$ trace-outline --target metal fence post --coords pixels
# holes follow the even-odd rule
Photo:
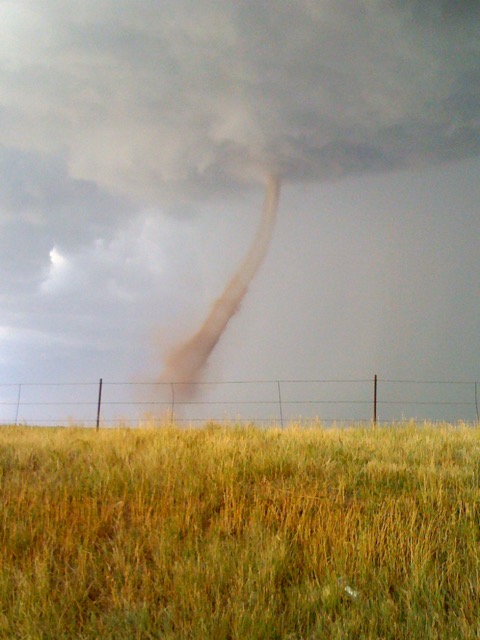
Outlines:
[[[377,374],[375,374],[374,377],[374,393],[373,414],[373,423],[374,427],[376,427],[377,421]]]
[[[174,383],[172,382],[170,383],[171,391],[171,411],[170,422],[173,423],[174,421],[175,401],[175,390]]]
[[[18,426],[18,419],[20,403],[22,386],[21,382],[18,386],[18,390],[17,401],[16,409],[15,422],[15,426]]]
[[[100,377],[99,384],[98,402],[97,409],[96,428],[97,432],[99,429],[100,421],[101,405],[102,395],[102,391],[103,379],[101,378]]]
[[[283,417],[283,412],[282,403],[281,392],[280,381],[277,381],[278,397],[279,404],[280,422],[282,427],[284,426]]]
[[[478,402],[477,387],[477,381],[475,381],[474,386],[475,407],[476,411],[477,423],[480,423],[480,419]]]

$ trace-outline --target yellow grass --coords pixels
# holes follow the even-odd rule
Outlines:
[[[130,430],[43,429],[11,427],[0,430],[1,518],[0,575],[0,638],[125,638],[219,638],[480,638],[480,431],[475,428],[408,424],[372,429],[369,425],[349,429],[291,426],[285,429],[210,425],[200,429],[183,429],[171,426]]]

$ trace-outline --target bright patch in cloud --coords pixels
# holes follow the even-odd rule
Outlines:
[[[64,256],[61,255],[55,246],[50,252],[50,259],[53,266],[58,269],[65,265],[67,262]]]
[[[41,284],[40,288],[43,293],[55,293],[64,288],[69,278],[71,270],[71,266],[68,259],[58,251],[55,245],[49,253],[50,259],[50,266],[47,278]]]

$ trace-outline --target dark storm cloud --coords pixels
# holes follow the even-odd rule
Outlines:
[[[65,152],[72,174],[148,200],[227,188],[273,170],[290,179],[322,180],[365,171],[378,171],[436,163],[478,154],[480,147],[479,96],[480,14],[477,3],[365,0],[361,2],[303,0],[295,3],[269,0],[258,3],[199,1],[136,3],[125,0],[72,4],[53,2],[3,2],[0,8],[3,40],[0,78],[2,122],[10,125],[0,132],[6,145]]]
[[[0,0],[0,249],[2,324],[9,328],[36,326],[59,333],[73,326],[77,335],[91,337],[105,317],[132,325],[143,303],[148,303],[142,319],[174,320],[177,289],[186,274],[195,271],[194,244],[185,239],[192,213],[212,208],[213,236],[221,230],[220,219],[241,192],[252,207],[254,201],[244,188],[276,173],[288,190],[288,183],[330,181],[352,175],[412,170],[480,154],[480,3],[439,0],[264,0],[252,3],[235,0],[83,0]],[[165,252],[166,210],[175,224],[175,248]],[[176,267],[154,269],[163,255]],[[193,285],[184,289],[184,300],[199,289]],[[146,250],[153,237],[160,252]],[[301,206],[288,209],[297,217]],[[233,269],[225,260],[222,270]]]

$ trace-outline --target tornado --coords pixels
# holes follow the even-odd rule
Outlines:
[[[195,385],[199,380],[210,355],[224,332],[230,320],[237,312],[250,284],[257,273],[267,253],[274,227],[280,191],[280,180],[278,176],[273,174],[268,176],[266,180],[265,195],[260,225],[248,252],[240,266],[227,284],[222,294],[214,303],[207,317],[201,327],[190,337],[185,341],[174,347],[166,357],[164,370],[160,378],[160,382],[182,383],[181,393],[184,398],[194,397],[195,391]]]

